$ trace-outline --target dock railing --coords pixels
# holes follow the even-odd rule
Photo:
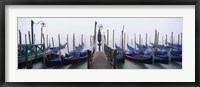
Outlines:
[[[24,44],[22,45],[18,45],[18,63],[25,62],[28,64],[30,62],[35,59],[37,59],[37,56],[41,53],[43,53],[45,49],[44,44]]]
[[[95,46],[93,46],[95,45],[91,46],[91,48],[87,50],[88,52],[88,58],[87,63],[87,67],[89,70],[91,63],[92,65],[93,57],[93,56],[95,52]]]
[[[105,44],[104,45],[104,51],[106,56],[107,56],[109,62],[110,60],[110,62],[114,69],[116,69],[116,62],[117,64],[116,58],[117,50],[113,49]]]

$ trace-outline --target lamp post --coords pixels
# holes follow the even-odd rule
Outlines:
[[[98,43],[99,41],[98,45],[99,47],[99,51],[102,49],[100,48],[102,39],[101,37],[102,35],[101,36],[101,31],[103,28],[103,26],[101,24],[97,27],[99,27],[98,34]]]
[[[43,28],[44,27],[46,26],[46,22],[45,24],[44,21],[40,21],[36,23],[33,22],[35,21],[31,20],[31,34],[32,40],[32,44],[34,44],[34,32],[33,25],[35,24],[36,25],[41,24],[41,43],[42,45],[42,40]]]

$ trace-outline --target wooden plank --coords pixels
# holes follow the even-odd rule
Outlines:
[[[112,66],[109,61],[108,61],[104,52],[96,52],[94,55],[92,63],[90,66],[91,69],[112,69]]]

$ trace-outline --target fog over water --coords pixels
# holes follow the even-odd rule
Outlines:
[[[69,39],[69,49],[72,50],[73,38],[73,33],[75,33],[76,45],[76,46],[81,43],[81,36],[83,33],[83,40],[85,44],[85,49],[88,49],[90,46],[90,35],[94,35],[94,29],[95,21],[97,21],[97,33],[98,31],[98,27],[101,23],[103,27],[102,31],[102,35],[104,31],[106,36],[107,34],[107,28],[109,31],[109,45],[111,48],[113,44],[112,39],[113,31],[114,29],[114,42],[118,45],[120,45],[121,41],[120,37],[123,26],[124,24],[124,30],[128,36],[128,41],[129,42],[125,42],[133,46],[135,46],[131,44],[131,38],[134,42],[134,34],[138,35],[136,41],[138,44],[139,40],[139,35],[140,33],[143,39],[142,42],[145,43],[146,33],[148,34],[148,43],[149,45],[149,41],[154,42],[154,40],[155,28],[159,33],[159,43],[162,44],[162,38],[163,36],[165,40],[165,36],[167,33],[168,37],[168,42],[170,42],[171,31],[172,33],[173,31],[175,38],[175,42],[178,42],[178,34],[180,34],[183,30],[183,19],[181,18],[18,18],[18,28],[21,32],[22,34],[22,44],[25,44],[25,35],[26,33],[28,37],[28,31],[31,31],[31,20],[32,20],[36,23],[40,21],[44,21],[47,25],[42,29],[46,39],[47,33],[50,40],[50,43],[52,43],[51,39],[53,36],[54,40],[55,46],[58,46],[58,34],[60,34],[61,38],[61,44],[63,44],[67,41],[66,38],[68,33]],[[36,44],[40,44],[41,32],[41,26],[39,23],[38,25],[34,25],[35,41]],[[62,52],[62,54],[66,52],[66,47]],[[127,37],[126,36],[126,41],[127,41]],[[19,38],[19,34],[18,37]]]

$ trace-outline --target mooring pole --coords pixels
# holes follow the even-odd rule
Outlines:
[[[90,47],[91,45],[91,41],[92,35],[90,35]]]
[[[46,49],[48,46],[48,35],[47,33],[46,42]]]
[[[86,47],[86,38],[84,38],[84,44],[85,42],[84,47]]]
[[[33,44],[31,42],[30,31],[28,31],[29,40],[29,44]]]
[[[121,41],[122,45],[122,50],[124,50],[124,43],[123,45],[124,41],[123,39],[124,35],[123,37],[124,32],[124,28],[125,26],[123,24],[122,35],[122,43]]]
[[[20,39],[22,39],[21,35],[21,31],[19,29],[19,44],[21,45],[22,44],[22,40]]]
[[[166,36],[165,44],[167,47],[167,33]]]
[[[129,42],[129,38],[127,34],[127,45]],[[126,46],[126,45],[125,44],[125,46]]]
[[[67,46],[68,54],[69,52],[69,44],[68,33],[67,35],[67,44],[68,42]]]
[[[43,31],[43,27],[41,27],[41,45],[42,43],[42,37]]]
[[[157,51],[156,47],[157,39],[157,30],[155,30],[155,34],[154,45],[154,50]]]
[[[135,44],[135,50],[136,48],[136,34],[134,34],[134,38],[135,42],[134,40]]]
[[[83,33],[81,36],[81,43],[83,43]]]
[[[159,39],[159,31],[158,33],[157,41],[157,45],[158,47]]]
[[[179,49],[179,33],[178,35],[178,51]]]
[[[126,33],[124,31],[124,45],[123,43],[124,47],[123,47],[125,51],[125,47],[126,39]]]
[[[61,46],[60,39],[60,34],[58,35],[59,45],[59,56],[61,62],[61,53],[60,44]]]
[[[164,37],[162,35],[162,44],[164,47]]]
[[[52,44],[54,48],[54,40],[52,36]]]
[[[182,44],[182,31],[181,33],[181,46]]]
[[[96,47],[96,28],[97,22],[95,20],[94,32],[94,38],[92,39],[94,39],[93,43],[95,44],[95,49]]]
[[[171,42],[171,47],[173,50],[173,32],[170,34],[172,34],[171,39],[172,39]]]
[[[174,36],[173,41],[174,44],[176,40],[175,39],[175,35],[172,36]]]
[[[36,35],[34,34],[34,40],[33,38],[35,44],[36,38],[35,39]]]
[[[131,45],[133,45],[133,39],[131,39]]]
[[[123,50],[123,31],[122,29],[121,41],[122,39],[121,43],[121,47]]]
[[[146,48],[147,46],[147,32],[146,34]]]
[[[47,63],[45,61],[45,60],[47,56],[46,55],[46,50],[44,50],[43,55],[43,64]],[[42,35],[43,39],[43,44],[45,48],[45,38],[43,33]]]
[[[75,51],[75,33],[73,33],[73,51]]]
[[[35,21],[31,20],[31,30],[32,40],[32,44],[34,44],[34,31],[33,26],[34,22]]]
[[[139,45],[141,45],[141,34],[139,34]]]
[[[25,33],[25,44],[27,44],[27,35]]]
[[[109,47],[109,30],[107,30],[107,44]]]
[[[114,29],[113,31],[113,49],[114,47]]]
[[[104,44],[108,43],[106,41],[106,39],[105,32],[103,32],[104,40]]]

